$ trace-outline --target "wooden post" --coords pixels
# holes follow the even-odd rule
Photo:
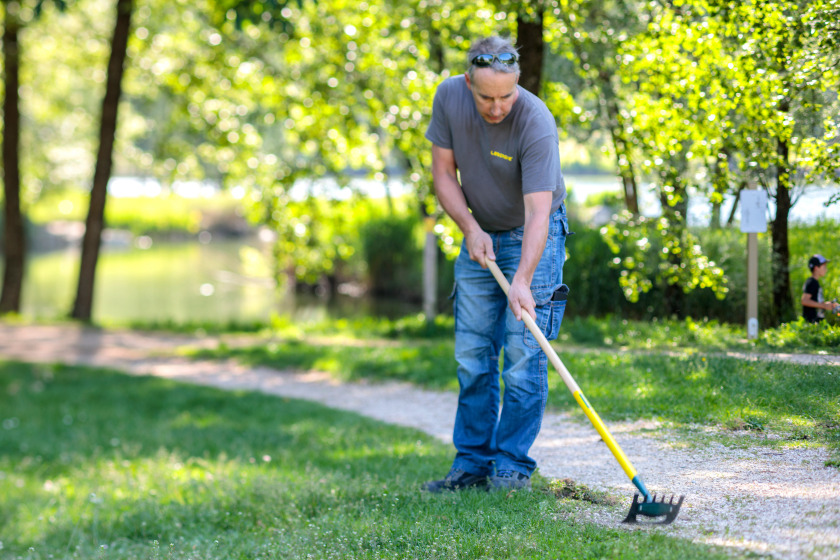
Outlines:
[[[747,233],[747,310],[746,314],[748,339],[757,339],[759,333],[758,310],[758,244],[757,233],[767,231],[766,207],[767,203],[767,192],[757,189],[753,182],[749,187],[741,192],[741,231]]]
[[[758,246],[757,233],[751,231],[747,236],[747,318],[747,336],[750,340],[758,338],[759,329],[758,316]]]
[[[427,215],[424,219],[425,238],[424,251],[423,278],[423,311],[427,322],[433,321],[436,316],[437,302],[437,239],[434,232],[435,218]]]

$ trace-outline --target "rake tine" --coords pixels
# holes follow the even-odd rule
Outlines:
[[[624,523],[635,524],[658,525],[666,525],[671,523],[676,519],[684,499],[684,496],[680,496],[678,501],[674,502],[676,495],[671,495],[669,500],[667,496],[661,496],[658,502],[655,494],[651,496],[649,501],[636,492],[628,515],[623,521]],[[638,516],[649,518],[663,518],[658,521],[639,521]]]

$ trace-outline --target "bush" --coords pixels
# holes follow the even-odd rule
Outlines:
[[[572,225],[571,229],[575,233],[567,237],[566,244],[567,260],[563,270],[564,282],[571,288],[565,314],[572,316],[604,316],[613,314],[626,315],[630,308],[619,286],[619,271],[607,265],[613,259],[613,255],[597,230],[587,229],[579,225]]]
[[[599,317],[611,315],[632,319],[646,319],[668,316],[663,301],[665,296],[661,287],[656,285],[635,303],[627,302],[619,286],[619,271],[609,266],[609,262],[616,257],[610,250],[598,231],[577,224],[572,228],[576,233],[568,238],[566,247],[568,257],[564,272],[564,282],[570,286],[570,298],[566,313],[573,317],[591,315]],[[719,300],[710,289],[697,289],[683,296],[682,316],[739,324],[746,321],[747,235],[736,229],[693,229],[707,257],[723,269],[728,281],[729,291],[725,299]],[[822,221],[812,225],[795,224],[790,228],[789,237],[791,260],[790,270],[792,295],[797,311],[803,283],[810,274],[806,264],[808,259],[814,252],[820,252],[834,262],[829,265],[829,274],[821,280],[827,300],[840,296],[840,255],[832,255],[830,248],[840,245],[840,230],[835,223]],[[769,232],[758,235],[759,245],[759,320],[768,316],[772,305],[771,238]],[[828,323],[837,323],[837,317],[828,317]],[[657,250],[656,240],[652,240],[652,251]],[[820,239],[820,246],[814,246],[814,239]]]
[[[425,240],[420,216],[415,211],[375,217],[360,226],[360,235],[361,255],[367,267],[368,282],[372,292],[376,295],[394,296],[413,301],[421,301],[423,292],[423,247]],[[444,302],[451,289],[454,275],[453,266],[438,250],[438,263],[437,296],[439,302]],[[442,309],[448,307],[445,303],[438,306]]]
[[[413,296],[422,292],[422,264],[423,253],[420,239],[418,239],[419,220],[412,215],[390,215],[376,218],[361,226],[360,232],[362,256],[367,265],[368,279],[372,292],[377,295]]]

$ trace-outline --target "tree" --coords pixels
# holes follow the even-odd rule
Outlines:
[[[654,179],[668,226],[663,240],[665,257],[659,267],[674,282],[695,277],[687,271],[710,272],[705,260],[685,260],[694,244],[684,232],[688,187],[708,196],[713,205],[719,205],[725,193],[738,194],[750,180],[770,192],[776,211],[771,227],[772,251],[772,298],[776,306],[766,321],[773,326],[794,316],[789,276],[790,258],[787,237],[790,211],[802,187],[818,178],[830,180],[837,174],[836,140],[838,123],[831,115],[837,110],[837,45],[829,13],[836,13],[837,2],[744,2],[689,0],[667,1],[647,4],[647,30],[621,46],[623,80],[638,88],[627,104],[633,134],[647,174]],[[645,289],[644,268],[638,259],[624,259],[625,289]],[[627,228],[615,227],[615,248],[620,247]],[[671,248],[667,235],[681,241]]]
[[[517,44],[520,57],[520,85],[538,97],[542,97],[542,81],[545,51],[544,30],[544,12],[545,8],[541,0],[531,2],[522,2],[516,10]]]
[[[3,135],[2,158],[4,174],[4,266],[2,290],[0,294],[0,314],[20,311],[26,252],[26,237],[21,207],[20,150],[20,101],[19,97],[21,54],[19,35],[29,19],[39,16],[47,0],[39,0],[31,7],[14,0],[3,0],[5,14],[2,44],[4,68]],[[53,0],[56,6],[63,10],[67,4],[64,0]]]
[[[2,291],[0,295],[0,313],[20,312],[26,248],[23,219],[20,203],[20,178],[19,155],[20,127],[19,92],[19,78],[20,56],[18,34],[22,25],[19,16],[20,4],[7,0],[3,2],[5,10],[4,27],[2,44],[4,60],[5,78],[5,93],[3,107],[4,118],[2,154],[4,174],[4,252],[5,258]]]
[[[639,216],[639,180],[641,172],[636,159],[629,111],[625,110],[626,98],[633,86],[622,83],[622,59],[619,53],[622,45],[644,30],[644,21],[640,3],[632,0],[558,0],[554,9],[546,12],[552,19],[547,24],[548,42],[553,50],[561,55],[554,64],[551,79],[564,82],[570,90],[575,92],[577,122],[572,123],[580,136],[587,132],[590,137],[597,130],[603,131],[611,140],[616,166],[623,188],[625,207],[634,216]]]
[[[117,0],[115,21],[107,72],[105,94],[103,99],[98,152],[90,198],[90,205],[83,239],[79,277],[76,297],[71,314],[72,318],[90,322],[92,311],[95,275],[104,224],[104,215],[107,196],[107,186],[111,173],[119,103],[122,91],[122,82],[133,9],[133,0]]]
[[[780,0],[773,2],[743,2],[713,1],[698,6],[719,22],[720,33],[735,54],[734,67],[743,92],[735,109],[739,115],[737,132],[733,135],[751,175],[768,192],[775,203],[775,214],[771,222],[772,264],[772,300],[775,304],[767,321],[774,326],[795,317],[790,278],[790,253],[788,239],[790,212],[803,188],[814,180],[836,181],[838,171],[836,140],[840,124],[837,119],[838,56],[840,51],[837,41],[836,18],[838,7],[837,1]]]

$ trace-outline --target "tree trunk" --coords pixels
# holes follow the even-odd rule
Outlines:
[[[675,194],[682,196],[681,200],[672,207],[668,200],[667,193],[660,187],[659,196],[663,214],[669,221],[668,234],[677,238],[680,247],[684,247],[685,240],[687,200],[685,193],[685,187],[678,171],[672,168],[672,172],[663,173],[660,179],[664,185],[669,185],[673,186]],[[685,318],[684,310],[685,292],[680,282],[672,283],[666,280],[663,290],[666,314],[681,319]],[[680,269],[683,265],[682,253],[677,253],[670,251],[665,259],[667,265],[671,270]]]
[[[434,232],[435,220],[433,216],[424,216],[424,222],[425,238],[423,258],[423,312],[427,322],[431,322],[435,319],[437,311],[437,262],[439,249],[437,243],[437,238]]]
[[[533,94],[541,98],[541,88],[544,51],[543,26],[543,6],[535,7],[536,14],[532,17],[522,13],[517,15],[517,45],[520,56],[520,85]]]
[[[601,95],[601,104],[607,116],[607,123],[615,151],[617,165],[622,182],[626,209],[634,216],[640,215],[638,196],[638,189],[629,146],[625,136],[623,123],[609,73],[601,72],[599,76]]]
[[[789,159],[789,147],[787,142],[780,140],[777,147],[777,154],[779,159],[776,195],[776,216],[772,223],[772,255],[771,259],[773,304],[768,321],[770,327],[777,327],[783,322],[794,319],[795,313],[792,297],[790,277],[790,257],[788,233],[789,225],[789,214],[792,206],[790,192],[791,185]]]
[[[76,299],[71,314],[72,318],[85,321],[91,321],[95,274],[104,224],[104,214],[107,195],[107,185],[110,178],[120,96],[133,6],[133,0],[118,0],[116,18],[107,75],[106,90],[103,102],[100,131],[100,139],[85,232],[82,242],[81,262]]]
[[[726,226],[731,227],[734,223],[735,218],[737,209],[740,201],[740,197],[743,190],[747,188],[747,184],[746,180],[742,180],[739,185],[737,190],[734,196],[733,205],[731,209],[728,217],[726,221]]]
[[[2,154],[4,177],[4,245],[3,250],[5,261],[2,290],[0,297],[0,314],[20,311],[26,249],[25,233],[20,204],[20,180],[19,157],[20,125],[19,96],[19,65],[20,59],[18,37],[19,26],[17,13],[10,13],[8,2],[4,2],[6,7],[5,26],[2,43],[5,73],[5,96],[3,104],[4,120]]]

